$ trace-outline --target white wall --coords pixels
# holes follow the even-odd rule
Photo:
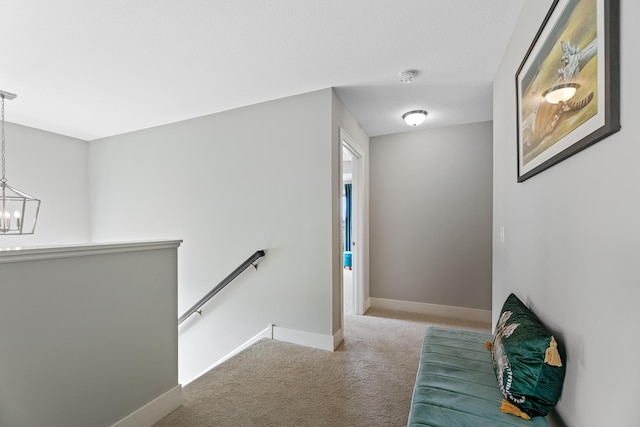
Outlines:
[[[640,177],[638,170],[640,122],[636,117],[640,87],[636,72],[640,66],[636,41],[640,39],[640,28],[636,22],[640,12],[640,2],[621,1],[621,131],[520,184],[516,182],[515,73],[552,1],[527,0],[494,83],[494,233],[493,322],[509,292],[516,292],[565,343],[567,350],[567,375],[557,412],[567,425],[584,427],[609,425],[622,426],[638,425],[638,415],[634,410],[640,397],[638,353],[640,349],[635,328],[640,322],[638,303],[640,295],[640,203],[638,196]],[[506,229],[506,243],[499,243],[497,231],[501,225]]]
[[[91,205],[92,239],[99,241],[175,238],[184,239],[179,261],[179,314],[185,311],[257,249],[266,249],[258,271],[248,270],[204,307],[203,316],[195,315],[180,327],[180,381],[187,381],[270,324],[331,337],[334,331],[332,320],[333,264],[340,262],[332,257],[334,212],[332,179],[334,142],[331,138],[332,91],[327,89],[133,133],[107,138],[90,143]]]
[[[156,416],[151,422],[177,408],[181,401],[181,391],[178,384],[177,333],[175,325],[177,290],[177,242],[155,242],[151,244],[135,244],[4,251],[0,252],[0,386],[0,425],[16,427],[55,425],[71,427],[103,426],[112,425],[161,396],[169,394],[170,405],[162,401],[164,409],[152,408]]]
[[[376,137],[371,139],[371,297],[488,310],[491,304],[492,128],[491,122],[479,123]]]
[[[86,142],[76,139],[6,122],[6,177],[9,185],[41,200],[40,212],[35,234],[18,236],[0,236],[0,247],[30,246],[75,243],[84,243],[89,240],[88,189],[88,146]],[[11,103],[19,100],[6,102],[7,119],[9,115]]]

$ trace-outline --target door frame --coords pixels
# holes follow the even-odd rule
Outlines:
[[[365,293],[363,275],[363,269],[364,263],[363,259],[364,211],[364,193],[363,189],[364,179],[364,161],[365,152],[347,132],[340,126],[340,140],[341,144],[340,155],[340,176],[341,188],[344,188],[342,164],[343,166],[343,153],[342,149],[345,148],[351,153],[353,158],[352,189],[352,243],[352,258],[353,280],[354,296],[353,294],[354,308],[354,313],[358,315],[363,315],[365,311]],[[344,285],[343,280],[344,274],[341,274],[342,293],[341,296],[342,302],[341,306],[344,315]],[[340,243],[342,252],[344,249],[344,233],[341,233]]]

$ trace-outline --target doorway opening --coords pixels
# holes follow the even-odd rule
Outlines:
[[[343,258],[343,308],[344,314],[349,314],[354,313],[354,306],[355,302],[354,295],[353,272],[353,246],[354,248],[353,233],[353,156],[349,150],[343,145],[342,150],[343,159],[342,164],[342,198],[341,207]]]

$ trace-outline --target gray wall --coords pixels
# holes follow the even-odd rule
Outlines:
[[[0,374],[0,426],[23,427],[54,425],[72,427],[106,426],[114,424],[165,393],[176,390],[179,398],[176,317],[177,247],[180,242],[155,242],[149,245],[138,244],[62,248],[6,251],[0,252]]]
[[[534,310],[567,346],[567,373],[558,412],[567,425],[585,427],[638,425],[637,403],[640,399],[638,354],[640,350],[636,327],[640,324],[638,303],[640,296],[640,173],[638,169],[640,122],[637,118],[640,83],[637,77],[640,59],[636,51],[640,33],[637,18],[640,14],[640,3],[621,0],[621,131],[522,183],[516,183],[515,73],[552,1],[527,0],[494,84],[494,240],[493,313],[494,323],[508,292],[514,292]],[[500,244],[497,229],[505,227],[506,242]]]
[[[492,126],[490,122],[472,124],[371,138],[370,206],[371,228],[371,297],[482,309],[489,310],[491,305]]]
[[[330,337],[335,333],[335,292],[339,287],[340,258],[333,255],[334,247],[339,249],[339,185],[333,186],[333,173],[339,180],[338,141],[331,138],[333,90],[328,89],[90,142],[90,171],[92,238],[97,241],[170,238],[183,239],[179,262],[179,313],[185,311],[257,249],[266,249],[268,255],[261,261],[259,271],[248,270],[204,307],[202,317],[194,316],[180,327],[180,382],[188,381],[271,324]]]

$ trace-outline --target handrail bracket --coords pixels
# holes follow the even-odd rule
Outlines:
[[[266,254],[264,250],[258,250],[230,274],[217,285],[199,301],[182,315],[178,320],[178,325],[179,325],[190,316],[195,313],[202,315],[201,307],[209,301],[214,296],[251,265],[257,270],[258,264],[258,260]]]

